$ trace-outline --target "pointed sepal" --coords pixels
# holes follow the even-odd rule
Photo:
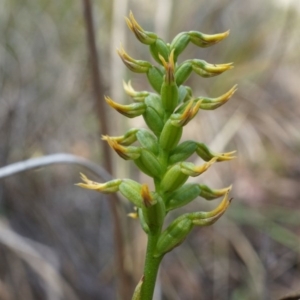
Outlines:
[[[216,98],[204,98],[200,97],[196,99],[198,99],[201,101],[200,108],[200,109],[207,110],[213,110],[221,106],[227,102],[230,99],[237,89],[237,85],[234,85],[229,91],[222,95]]]
[[[127,84],[124,80],[123,83],[123,87],[127,95],[130,95],[128,96],[132,97],[133,101],[138,102],[144,102],[146,97],[149,96],[150,93],[146,91],[140,91],[140,92],[133,89],[132,84],[131,86],[131,81],[127,81],[129,82]]]
[[[199,196],[206,199],[207,200],[213,200],[220,197],[225,195],[226,194],[231,190],[232,186],[230,185],[229,187],[221,189],[212,189],[205,185],[201,184],[199,185],[200,191]]]
[[[221,41],[226,38],[229,34],[230,31],[229,30],[227,31],[222,33],[214,34],[208,35],[210,34],[205,34],[201,32],[194,31],[190,31],[188,34],[189,37],[191,42],[196,45],[200,47],[208,47],[213,45]]]
[[[181,172],[189,176],[194,177],[198,176],[203,173],[213,164],[217,161],[217,158],[212,158],[211,160],[199,166],[195,166],[193,163],[189,162],[184,162],[180,163],[180,166]]]
[[[120,144],[115,140],[106,135],[107,136],[102,136],[102,139],[107,141],[110,147],[122,158],[126,160],[134,160],[140,157],[141,148],[140,147],[130,146],[127,147],[123,146]]]
[[[108,104],[109,105],[120,113],[129,118],[133,118],[141,115],[145,112],[146,108],[146,105],[143,103],[134,103],[127,105],[125,105],[119,104],[115,102],[109,97],[105,97],[105,99]]]
[[[134,33],[136,37],[141,43],[149,45],[154,44],[157,39],[157,35],[154,33],[146,31],[138,24],[134,17],[133,13],[130,10],[129,18],[125,18],[127,24],[130,30]]]
[[[207,212],[197,212],[188,214],[188,218],[192,221],[193,225],[202,226],[206,226],[211,225],[217,221],[225,212],[230,204],[232,200],[233,199],[229,199],[228,194],[229,196],[229,191],[228,191],[221,202],[214,210]]]
[[[109,181],[105,183],[99,183],[91,180],[87,178],[87,176],[80,172],[82,183],[77,183],[76,185],[83,188],[97,191],[103,193],[112,193],[117,192],[122,181],[121,179],[117,179]]]
[[[149,62],[141,60],[136,60],[131,57],[127,54],[122,46],[122,44],[118,50],[117,48],[117,52],[121,59],[128,69],[136,73],[147,73],[152,67],[152,66]]]
[[[174,114],[172,114],[170,118],[172,125],[182,127],[188,124],[196,115],[199,110],[201,104],[201,100],[197,101],[195,101],[192,99],[182,104],[182,108],[180,107],[176,110]]]
[[[214,158],[216,158],[216,161],[220,162],[221,161],[227,161],[236,158],[234,155],[236,152],[237,151],[233,151],[222,153],[215,152],[211,150],[203,143],[197,143],[196,153],[200,156],[203,160],[208,161]]]
[[[129,130],[122,136],[117,136],[113,137],[105,135],[102,135],[102,140],[106,140],[107,141],[109,139],[123,146],[128,146],[134,143],[137,139],[136,134],[141,129],[133,128]]]
[[[203,77],[211,77],[216,76],[224,72],[233,68],[232,63],[222,64],[212,64],[205,62],[207,61],[196,59],[195,59],[191,61],[192,65],[192,68],[194,72]]]

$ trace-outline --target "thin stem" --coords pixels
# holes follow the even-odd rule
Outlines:
[[[92,5],[90,0],[83,0],[84,18],[86,25],[87,43],[90,54],[91,72],[93,82],[95,106],[97,113],[100,127],[102,132],[108,133],[108,128],[107,115],[105,112],[105,108],[103,98],[104,87],[99,68],[99,58],[96,46],[96,41],[93,20]],[[116,255],[116,259],[115,261],[117,273],[119,276],[120,293],[124,299],[129,298],[130,292],[130,285],[124,266],[124,244],[122,230],[118,210],[119,202],[116,196],[112,193],[111,197],[113,201],[109,201],[109,205],[112,215],[114,226],[114,239]],[[112,174],[112,162],[111,153],[107,144],[103,142],[102,146],[103,154],[105,158],[103,163],[108,172]]]
[[[158,257],[159,258],[154,257],[154,253],[158,238],[159,238],[159,234],[153,235],[149,234],[148,236],[148,240],[146,257],[144,269],[144,281],[142,286],[141,295],[141,299],[146,300],[152,300],[154,292],[157,275],[160,263],[163,257],[164,256]]]
[[[141,299],[146,300],[152,300],[155,288],[156,280],[159,267],[163,256],[158,257],[154,257],[157,242],[161,233],[162,228],[160,228],[155,234],[150,232],[148,235],[148,240],[146,254],[144,269],[144,279],[141,291]],[[158,157],[159,160],[162,165],[167,165],[168,155],[163,149],[160,149]],[[160,181],[155,180],[155,189],[157,193],[160,193]]]

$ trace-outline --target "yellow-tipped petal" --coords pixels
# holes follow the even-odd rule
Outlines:
[[[102,135],[102,140],[108,141],[106,140],[110,139],[115,141],[119,144],[123,146],[128,146],[134,143],[137,139],[136,134],[139,130],[140,129],[132,128],[123,135],[121,136],[117,136],[113,137],[106,135]]]
[[[213,164],[217,161],[217,158],[212,158],[211,160],[207,162],[200,166],[196,167],[195,168],[195,172],[199,173],[198,175],[202,174],[204,172]]]
[[[201,101],[197,101],[195,105],[195,103],[193,103],[193,106],[189,108],[189,110],[184,112],[183,115],[182,119],[180,123],[181,126],[185,126],[188,122],[194,118],[198,111],[200,107],[201,103]]]
[[[190,221],[191,219],[194,225],[203,226],[207,226],[212,224],[216,222],[224,213],[226,211],[232,200],[232,197],[230,200],[228,196],[229,195],[229,191],[227,191],[223,199],[219,205],[213,210],[209,212],[199,212],[188,214]]]
[[[138,40],[143,43],[149,45],[153,44],[156,40],[157,39],[157,35],[154,33],[145,31],[138,23],[135,19],[132,12],[130,12],[129,17],[130,18],[125,18],[127,24],[129,28],[135,35]]]
[[[107,183],[100,183],[90,180],[82,173],[80,173],[81,177],[81,178],[84,183],[82,183],[74,184],[80,187],[93,190],[104,193],[112,193],[118,191],[119,187],[120,183],[121,185],[122,180],[118,179],[106,182]]]
[[[210,218],[218,216],[221,214],[223,214],[228,207],[232,199],[229,199],[229,191],[231,190],[228,190],[225,195],[220,204],[213,210],[207,213],[207,214],[206,218]]]
[[[227,70],[229,70],[233,68],[234,68],[233,63],[228,63],[224,64],[206,64],[204,70],[208,72],[212,72],[216,73],[223,72]]]
[[[144,31],[142,27],[139,25],[135,19],[133,14],[131,10],[129,16],[131,22],[133,26],[141,31]]]
[[[209,77],[216,76],[224,72],[233,68],[233,63],[221,64],[212,64],[205,62],[207,61],[196,59],[195,59],[191,61],[192,63],[192,67],[194,71],[195,72],[199,75],[203,77]]]
[[[208,47],[213,45],[221,41],[226,38],[229,34],[230,31],[228,29],[228,31],[221,33],[209,35],[210,34],[204,34],[200,32],[192,31],[188,32],[191,42],[200,47]]]
[[[123,81],[123,87],[127,95],[128,95],[133,98],[134,101],[137,102],[144,102],[145,99],[150,93],[146,91],[135,91],[132,86],[130,80],[127,85],[125,81]]]
[[[234,85],[229,91],[222,95],[216,98],[198,98],[202,100],[202,102],[200,106],[201,109],[208,110],[212,110],[217,108],[226,103],[232,96],[236,91],[237,89],[237,85]]]
[[[108,136],[104,136],[104,140],[106,140],[111,148],[121,157],[126,160],[135,159],[137,159],[140,155],[140,153],[141,149],[133,146],[125,147],[121,145],[115,140],[111,138]]]
[[[231,190],[232,186],[231,185],[228,187],[221,189],[212,189],[205,185],[201,185],[201,184],[199,185],[200,191],[199,196],[200,196],[206,199],[207,200],[212,200],[220,197],[224,195]]]
[[[203,143],[197,143],[197,147],[196,151],[197,155],[201,157],[203,160],[208,161],[213,158],[216,157],[218,162],[223,161],[230,160],[235,158],[236,157],[232,155],[236,153],[236,151],[233,151],[222,153],[215,152],[211,150]]]
[[[131,96],[131,97],[135,96],[137,92],[134,90],[131,84],[131,83],[130,79],[127,84],[123,79],[123,87],[127,95]]]
[[[203,173],[213,164],[217,161],[217,158],[212,158],[211,160],[199,166],[195,166],[193,163],[185,162],[184,162],[180,164],[180,168],[182,172],[183,173],[189,176],[195,177]]]
[[[141,115],[145,112],[146,108],[146,105],[143,103],[134,103],[127,105],[123,105],[115,102],[109,97],[105,96],[105,99],[108,105],[109,105],[120,113],[124,115],[129,118],[133,118]]]
[[[125,65],[132,71],[138,73],[147,73],[148,71],[152,66],[149,62],[140,60],[136,60],[129,56],[125,51],[122,45],[120,45],[120,46],[117,50],[117,52],[120,57]]]

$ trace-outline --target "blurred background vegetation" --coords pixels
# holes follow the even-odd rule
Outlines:
[[[181,59],[200,58],[212,63],[234,62],[235,69],[217,77],[206,80],[193,74],[187,83],[193,87],[194,95],[217,97],[237,83],[239,89],[229,103],[216,111],[202,111],[185,129],[183,139],[193,139],[207,143],[216,151],[238,150],[238,159],[212,167],[203,177],[193,179],[219,189],[233,183],[233,202],[227,213],[212,227],[195,229],[184,244],[165,257],[160,272],[156,300],[225,300],[278,299],[288,294],[297,293],[300,288],[300,102],[300,10],[299,1],[272,0],[259,1],[222,0],[199,1],[101,0],[92,2],[95,33],[101,76],[100,94],[110,96],[117,102],[129,102],[122,89],[122,79],[132,79],[133,87],[138,90],[150,89],[144,76],[127,72],[115,50],[120,42],[133,58],[150,60],[147,46],[138,43],[125,24],[124,17],[131,10],[144,29],[156,32],[168,42],[180,31],[198,30],[207,33],[216,33],[230,29],[231,34],[225,41],[211,48],[200,49],[190,44]],[[57,164],[3,178],[0,183],[0,300],[19,300],[128,299],[142,273],[145,239],[137,221],[125,217],[133,208],[124,200],[117,207],[119,226],[123,231],[122,277],[115,261],[117,251],[114,238],[114,223],[109,202],[117,200],[73,186],[83,169],[75,165]],[[107,159],[102,146],[101,134],[122,135],[127,128],[145,126],[141,118],[128,120],[109,109],[100,111],[96,109],[88,43],[84,7],[87,1],[53,0],[1,0],[0,7],[0,167],[23,160],[63,152],[86,158],[103,167]],[[112,152],[113,177],[129,177],[145,182],[150,180],[140,174],[132,164],[125,164]],[[217,204],[198,199],[184,211],[207,210]],[[107,132],[99,125],[103,116],[107,117]]]

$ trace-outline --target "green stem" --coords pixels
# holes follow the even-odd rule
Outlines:
[[[158,257],[154,257],[155,250],[156,248],[157,242],[161,233],[161,228],[157,231],[148,233],[148,240],[146,254],[144,269],[144,277],[142,286],[141,291],[141,298],[139,299],[146,300],[152,300],[153,298],[157,275],[160,263],[163,257],[164,256]],[[167,167],[168,157],[168,153],[162,149],[159,149],[158,159],[162,166]],[[160,180],[154,180],[155,186],[155,191],[160,194]]]
[[[153,298],[154,290],[159,266],[161,261],[163,257],[157,257],[159,258],[154,257],[154,253],[158,238],[159,238],[159,234],[153,235],[149,234],[148,236],[148,240],[146,256],[145,264],[144,269],[144,279],[141,291],[141,299],[146,300],[152,300]]]

